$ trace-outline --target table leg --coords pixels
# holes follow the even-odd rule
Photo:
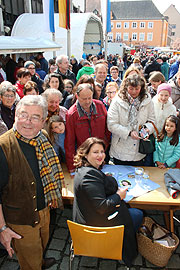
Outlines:
[[[165,223],[167,229],[170,230],[170,223],[169,212],[167,211],[162,212],[164,213],[164,217]]]
[[[174,226],[173,215],[173,211],[171,208],[170,213],[170,231],[174,233]]]

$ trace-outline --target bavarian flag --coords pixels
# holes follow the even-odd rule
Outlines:
[[[66,28],[66,29],[70,29],[70,0],[58,0],[59,10],[59,27]]]

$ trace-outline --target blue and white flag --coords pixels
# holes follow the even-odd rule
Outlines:
[[[101,10],[103,22],[103,32],[106,33],[111,32],[111,4],[110,0],[101,0]]]
[[[45,27],[45,31],[54,33],[55,32],[54,21],[54,0],[43,0],[43,9],[44,17]]]

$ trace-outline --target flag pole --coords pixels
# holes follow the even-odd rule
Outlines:
[[[67,30],[67,55],[70,60],[71,57],[71,32],[69,28]]]
[[[72,9],[72,0],[67,0],[67,14],[66,18],[67,22],[66,21],[67,27],[67,55],[70,60],[71,57],[71,37],[70,22],[70,16]]]
[[[52,41],[55,42],[55,32],[52,32]],[[53,50],[53,58],[56,58],[56,52],[57,51]]]
[[[106,0],[106,15],[105,30],[105,60],[107,60],[107,42],[108,44],[107,40],[108,41],[107,26],[108,21],[107,23],[108,17],[108,0]]]

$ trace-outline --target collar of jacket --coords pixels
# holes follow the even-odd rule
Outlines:
[[[77,99],[76,104],[77,109],[79,116],[79,117],[83,117],[85,115],[83,111],[81,106],[80,105],[78,100]],[[91,107],[92,105],[91,109],[92,108],[91,112],[92,110],[92,114],[97,114],[97,112],[96,107],[94,102],[92,102]]]
[[[129,110],[130,105],[128,101],[129,100],[125,100],[120,97],[118,96],[120,95],[116,95],[115,99],[114,97],[112,101],[113,102],[117,101],[118,104],[121,104],[119,105],[126,109]],[[139,109],[144,106],[145,106],[151,102],[151,97],[149,93],[146,93],[146,97],[144,98],[140,104],[140,105]]]

